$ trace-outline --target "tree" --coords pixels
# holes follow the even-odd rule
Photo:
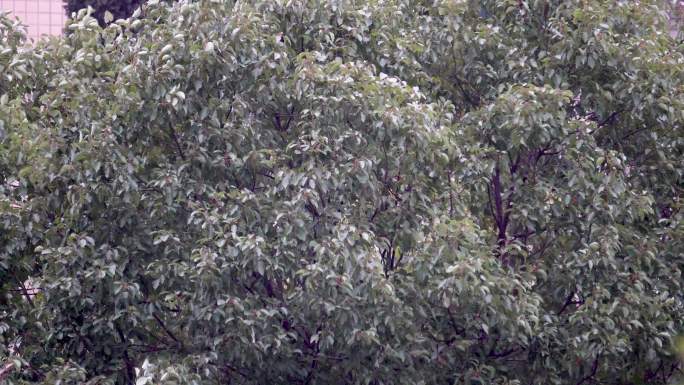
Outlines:
[[[440,1],[324,2],[302,1],[147,3],[138,16],[102,27],[83,13],[70,27],[70,35],[24,49],[23,36],[9,20],[2,19],[0,61],[0,203],[0,376],[11,383],[216,384],[222,383],[381,384],[668,384],[682,372],[672,342],[684,331],[683,281],[684,255],[683,189],[684,53],[680,36],[670,36],[667,14],[656,2],[544,1]]]
[[[143,0],[65,0],[65,10],[68,17],[82,9],[90,7],[93,9],[92,13],[92,17],[96,18],[102,27],[108,23],[105,16],[108,11],[112,16],[112,20],[108,20],[110,21],[129,18],[143,3]]]

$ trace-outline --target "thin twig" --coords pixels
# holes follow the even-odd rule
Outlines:
[[[592,366],[591,373],[588,375],[579,380],[576,384],[576,385],[580,385],[591,379],[596,375],[600,356],[597,356],[594,360]]]
[[[18,278],[14,272],[12,274],[15,279],[20,286],[20,289],[27,300],[31,307],[35,307],[31,294],[29,293],[26,287],[22,281]]]
[[[186,159],[185,155],[183,151],[175,131],[174,127],[170,126],[169,127],[169,131],[172,138],[175,143],[176,146],[179,154],[182,160],[185,161]]]
[[[153,316],[158,323],[169,337],[182,347],[183,347],[183,343],[169,330],[161,319],[155,314],[153,314]]]

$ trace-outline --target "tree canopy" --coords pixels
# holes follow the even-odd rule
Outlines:
[[[112,21],[116,20],[129,18],[144,2],[143,0],[65,0],[64,5],[65,10],[68,16],[85,8],[91,7],[92,11],[91,16],[97,19],[99,23],[103,26]],[[107,13],[109,13],[111,20],[107,20]]]
[[[682,373],[673,342],[684,332],[684,194],[684,45],[657,1],[540,0],[184,1],[170,5],[151,0],[131,17],[102,27],[83,11],[68,27],[70,34],[28,47],[20,25],[0,16],[0,380],[15,384],[671,384]]]

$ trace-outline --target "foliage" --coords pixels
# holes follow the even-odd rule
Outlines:
[[[72,13],[77,12],[82,9],[92,8],[92,17],[96,18],[102,27],[110,21],[129,18],[144,2],[143,0],[65,0],[64,5],[67,16],[71,16]],[[111,15],[112,19],[107,21],[107,12]]]
[[[151,1],[133,18],[112,23],[104,29],[82,11],[67,36],[25,49],[21,32],[5,17],[0,30],[0,341],[0,376],[13,384],[87,383],[92,384],[340,384],[671,384],[682,370],[673,348],[675,336],[684,332],[684,226],[682,204],[684,185],[684,52],[681,35],[670,36],[667,15],[656,2],[528,1],[209,1],[166,5]]]

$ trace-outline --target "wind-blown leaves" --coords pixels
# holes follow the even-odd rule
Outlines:
[[[675,336],[683,332],[682,275],[682,73],[684,58],[680,41],[665,32],[669,25],[656,2],[629,3],[517,1],[492,2],[391,0],[376,2],[273,1],[148,3],[132,19],[116,21],[104,29],[83,11],[64,37],[26,48],[18,28],[2,18],[0,125],[0,358],[9,369],[0,376],[13,383],[209,384],[214,383],[391,384],[484,383],[671,383],[681,369],[672,347]]]

